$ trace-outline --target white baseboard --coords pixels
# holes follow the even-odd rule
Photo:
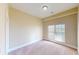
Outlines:
[[[76,49],[78,48],[75,46],[70,45],[65,43],[64,45],[63,43],[63,45]]]
[[[18,49],[29,45],[39,41],[41,40],[36,40],[22,45],[21,45],[14,48],[8,49],[8,53]]]
[[[69,47],[76,49],[78,48],[75,46],[73,46],[63,42],[54,41],[53,39],[53,41],[47,40],[48,41],[56,43],[62,45]]]

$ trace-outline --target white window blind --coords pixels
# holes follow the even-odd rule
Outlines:
[[[58,24],[56,25],[49,25],[48,28],[48,38],[52,40],[60,41],[61,42],[65,42],[65,24]]]

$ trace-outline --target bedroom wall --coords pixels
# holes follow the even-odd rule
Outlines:
[[[51,20],[50,21],[50,17],[45,20],[44,18],[45,21],[43,23],[43,28],[44,26],[43,30],[44,28],[43,34],[43,38],[49,40],[50,40],[48,37],[48,28],[47,30],[48,25],[49,25],[53,24],[51,25],[56,24],[65,24],[65,43],[63,43],[73,47],[77,48],[77,13],[74,13],[70,15],[66,15],[69,13],[70,14],[69,10],[64,12],[68,13],[65,15],[67,16],[62,16],[66,13],[62,12],[64,13],[60,13],[63,14],[61,16],[62,17],[58,17],[59,16],[61,15],[60,14],[58,15],[54,15],[56,16],[59,18],[54,18],[54,16],[51,16]],[[73,8],[74,12],[76,9],[77,12],[76,8],[75,10]],[[72,11],[72,10],[71,9],[71,11]],[[47,21],[46,22],[46,20],[47,20]]]
[[[78,8],[78,15],[77,22],[78,20],[77,25],[78,29],[77,27],[77,32],[78,44],[78,55],[79,53],[79,5]]]
[[[8,28],[9,30],[8,26],[9,22],[8,24],[9,17],[8,19],[9,15],[8,17],[8,4],[2,3],[0,3],[0,54],[3,55],[7,53],[8,39],[9,41],[8,36],[9,38],[8,32]]]
[[[9,15],[10,19],[9,23],[10,21],[9,27],[10,25],[10,30],[9,28],[10,32],[9,35],[10,33],[9,42],[9,48],[12,49],[19,46],[26,44],[26,45],[32,42],[33,42],[37,41],[42,40],[42,23],[41,19],[30,15],[19,10],[15,9],[10,6],[9,9]]]

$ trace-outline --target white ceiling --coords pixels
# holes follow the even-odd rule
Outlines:
[[[69,9],[77,6],[79,4],[75,3],[15,3],[11,4],[11,6],[22,11],[27,13],[33,16],[39,17],[40,18],[44,18],[55,14]],[[46,11],[45,12],[42,8],[43,5],[47,5],[48,6],[48,10]],[[52,12],[53,12],[53,13],[52,14]]]

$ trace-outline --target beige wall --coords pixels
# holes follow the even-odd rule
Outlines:
[[[70,46],[77,47],[77,14],[72,14],[74,15],[70,15],[58,18],[49,20],[48,21],[44,21],[43,28],[44,26],[43,30],[44,28],[43,37],[43,38],[49,40],[48,37],[48,32],[47,34],[48,30],[47,29],[48,25],[53,24],[65,24],[66,27],[65,32],[65,38],[66,42],[64,42],[70,45]]]
[[[7,50],[6,52],[7,48],[8,44],[7,46],[8,42],[7,44],[8,40],[8,35],[9,37],[8,32],[9,27],[8,29],[8,24],[7,24],[9,19],[8,18],[8,5],[4,3],[1,4],[0,2],[0,54],[6,54]],[[6,28],[7,28],[7,29],[6,30]]]
[[[42,21],[40,19],[25,13],[10,7],[9,10],[10,22],[9,26],[10,24],[10,30],[9,28],[10,32],[10,35],[9,40],[10,38],[9,43],[10,46],[8,47],[11,49],[17,47],[21,45],[30,43],[34,41],[37,41],[42,39]]]
[[[77,31],[77,32],[78,44],[78,53],[79,55],[79,5],[78,7],[78,16],[77,21],[78,19],[77,26],[78,24],[77,28],[78,26]]]

